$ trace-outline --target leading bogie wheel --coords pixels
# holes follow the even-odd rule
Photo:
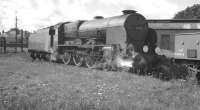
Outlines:
[[[70,63],[71,59],[71,54],[67,52],[65,52],[62,58],[63,63],[68,65]]]

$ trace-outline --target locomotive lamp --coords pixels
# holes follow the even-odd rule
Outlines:
[[[155,51],[158,55],[162,55],[161,49],[158,47],[157,48],[156,46]]]
[[[144,45],[143,48],[143,52],[147,53],[149,51],[149,47],[146,45]]]

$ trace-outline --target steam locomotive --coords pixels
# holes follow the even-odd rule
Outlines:
[[[89,68],[93,67],[94,64],[103,60],[105,60],[105,57],[109,57],[110,60],[112,60],[114,56],[118,53],[125,57],[129,57],[133,56],[134,52],[137,53],[143,53],[151,55],[155,53],[157,39],[155,31],[153,29],[149,29],[147,21],[144,16],[140,14],[133,10],[124,10],[122,15],[106,18],[100,17],[102,16],[97,16],[94,20],[90,20],[86,21],[82,20],[71,22],[65,22],[57,24],[53,26],[41,29],[33,33],[29,38],[28,52],[33,59],[55,60],[59,60],[63,61],[63,63],[67,64],[72,63],[76,65],[76,66],[80,66],[84,64]],[[107,56],[108,54],[112,56]]]

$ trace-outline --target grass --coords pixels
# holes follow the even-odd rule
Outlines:
[[[37,61],[33,63],[24,53],[20,53],[16,54],[8,54],[0,56],[0,109],[3,110],[133,110],[200,110],[200,88],[192,82],[187,82],[179,80],[175,80],[168,82],[164,82],[160,80],[153,78],[145,76],[139,76],[125,72],[117,72],[93,70],[81,67],[81,68],[73,66],[68,66],[61,64],[42,62]]]

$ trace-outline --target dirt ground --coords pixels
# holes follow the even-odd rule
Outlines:
[[[164,82],[154,78],[137,75],[125,72],[121,72],[103,71],[81,67],[76,67],[72,65],[67,65],[55,63],[35,61],[33,63],[30,58],[24,53],[9,53],[5,54],[0,54],[0,109],[3,110],[64,110],[89,110],[87,109],[94,110],[142,110],[200,110],[200,87],[190,82],[180,80],[176,81]]]

